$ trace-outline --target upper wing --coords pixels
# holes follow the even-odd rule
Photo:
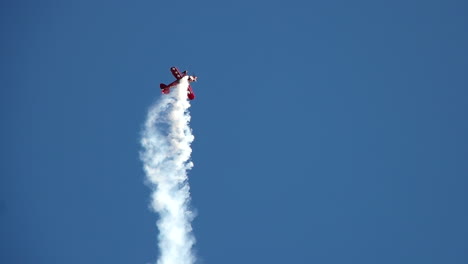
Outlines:
[[[180,72],[176,67],[172,67],[170,68],[171,72],[176,79],[178,80],[185,76],[185,74],[181,73]]]

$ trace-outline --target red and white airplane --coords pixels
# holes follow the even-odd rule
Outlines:
[[[170,92],[170,88],[175,86],[179,84],[180,79],[188,75],[188,78],[189,83],[192,82],[196,82],[198,77],[189,75],[188,74],[186,70],[181,73],[179,71],[176,67],[171,67],[170,70],[173,75],[176,79],[176,80],[168,85],[161,83],[160,86],[161,89],[163,94],[169,94]],[[190,100],[193,100],[195,97],[195,95],[191,86],[192,85],[189,85],[187,91],[187,95]]]

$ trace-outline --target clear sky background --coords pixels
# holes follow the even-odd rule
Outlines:
[[[267,263],[326,264],[357,263],[361,264],[468,263],[468,120],[468,3],[462,0],[252,1],[87,1],[2,1],[0,5],[1,48],[0,73],[0,263],[154,263],[158,256],[156,215],[149,210],[150,190],[144,183],[144,175],[139,157],[139,135],[148,107],[160,97],[159,83],[173,81],[168,67],[175,66],[200,76],[193,86],[198,98],[192,103],[192,127],[196,138],[192,146],[195,166],[189,176],[192,189],[192,204],[198,215],[193,224],[199,264]]]

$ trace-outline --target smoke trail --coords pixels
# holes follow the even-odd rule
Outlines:
[[[187,88],[189,84],[185,76],[176,88],[172,90],[170,94],[161,97],[149,110],[142,135],[141,142],[143,149],[141,155],[147,179],[153,188],[152,199],[152,207],[160,216],[157,226],[159,230],[159,244],[160,254],[157,264],[193,264],[195,260],[192,250],[195,241],[192,231],[191,222],[195,216],[189,209],[190,193],[187,178],[187,171],[193,167],[193,163],[189,160],[192,151],[190,145],[194,138],[189,127],[190,115],[188,111],[190,104],[187,99]]]

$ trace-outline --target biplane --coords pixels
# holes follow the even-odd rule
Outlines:
[[[173,75],[176,79],[175,81],[167,85],[163,83],[160,84],[160,87],[163,94],[169,94],[170,92],[170,88],[171,88],[179,84],[180,80],[186,76],[188,76],[188,79],[187,77],[189,83],[198,81],[197,80],[197,76],[193,76],[189,75],[187,71],[183,71],[182,73],[175,67],[171,67],[170,70]],[[192,88],[190,84],[189,85],[187,89],[187,95],[188,99],[193,100],[195,97],[195,95]]]

